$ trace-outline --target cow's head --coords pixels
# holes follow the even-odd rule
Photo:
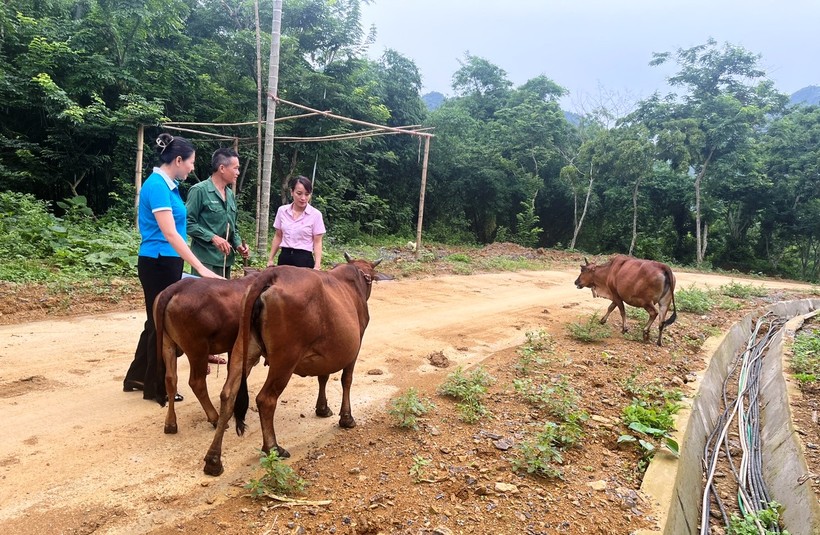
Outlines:
[[[574,283],[578,289],[581,289],[589,287],[594,287],[594,276],[596,265],[589,263],[586,257],[584,259],[585,263],[580,266],[581,270],[580,274]]]
[[[380,258],[372,262],[361,259],[354,259],[346,252],[344,252],[344,256],[347,263],[356,266],[364,278],[368,286],[368,297],[370,288],[372,281],[393,280],[392,276],[382,273],[376,272],[376,267],[381,263],[382,259]]]

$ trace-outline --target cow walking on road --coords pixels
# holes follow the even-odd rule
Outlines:
[[[264,354],[269,368],[267,378],[256,398],[263,438],[263,451],[276,450],[280,457],[288,457],[289,453],[277,443],[274,427],[274,415],[278,399],[294,373],[300,376],[318,376],[319,390],[315,411],[318,417],[331,417],[333,413],[328,406],[325,389],[330,374],[343,370],[341,380],[343,391],[339,425],[344,428],[352,428],[356,424],[351,412],[350,392],[354,368],[369,319],[367,300],[371,293],[372,281],[390,278],[375,271],[378,261],[353,260],[345,253],[346,262],[328,271],[310,270],[292,266],[272,266],[263,271],[248,289],[243,302],[239,331],[228,367],[228,376],[220,397],[221,403],[219,417],[214,439],[205,457],[204,473],[216,476],[223,472],[221,457],[223,436],[232,412],[236,421],[237,435],[243,435],[246,426],[245,417],[249,404],[247,376],[257,354]]]
[[[581,273],[574,283],[578,289],[591,288],[593,296],[606,298],[612,301],[606,313],[600,321],[601,325],[606,322],[611,312],[617,307],[622,317],[622,333],[626,332],[626,317],[624,303],[636,307],[644,308],[649,313],[649,319],[643,330],[644,341],[648,341],[650,328],[655,319],[659,316],[659,331],[657,346],[662,346],[662,334],[665,326],[672,324],[676,319],[676,307],[674,297],[676,280],[671,268],[665,264],[655,261],[638,259],[624,255],[616,255],[608,262],[601,265],[591,264],[585,259],[585,264],[581,265]],[[671,303],[673,314],[665,319]]]

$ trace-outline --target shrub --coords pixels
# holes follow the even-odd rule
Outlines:
[[[767,295],[767,291],[762,284],[757,287],[751,284],[738,283],[734,281],[730,282],[719,287],[720,292],[724,295],[731,297],[743,299],[748,299],[752,297],[762,297]]]
[[[258,498],[270,494],[281,494],[290,495],[303,492],[306,486],[306,482],[294,472],[290,466],[281,461],[275,449],[266,455],[261,451],[260,464],[264,471],[264,473],[260,479],[251,479],[249,483],[245,485],[245,488],[250,490],[251,497]]]
[[[488,374],[482,367],[478,366],[468,374],[464,373],[461,367],[449,374],[444,384],[439,387],[438,392],[443,395],[452,397],[460,401],[456,406],[463,421],[467,423],[474,423],[483,417],[489,415],[489,411],[482,405],[482,400],[487,391],[488,387],[494,383],[495,379]]]
[[[585,342],[598,342],[607,338],[611,335],[611,328],[606,324],[601,324],[597,313],[595,313],[585,321],[574,322],[567,324],[566,328],[570,336],[574,339]]]
[[[710,311],[716,305],[709,292],[695,288],[693,284],[690,288],[677,290],[675,294],[676,307],[682,312],[689,312],[698,314],[702,314]]]
[[[793,349],[792,366],[794,373],[801,377],[801,382],[812,382],[816,376],[820,376],[820,330],[813,330],[811,331],[798,333],[794,340]]]
[[[425,414],[434,408],[434,404],[428,400],[419,398],[417,390],[411,386],[404,394],[396,398],[392,399],[388,413],[394,420],[397,426],[403,428],[410,428],[414,430],[418,430],[417,418]]]

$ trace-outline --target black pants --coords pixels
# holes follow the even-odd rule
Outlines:
[[[125,377],[126,380],[138,381],[144,383],[143,398],[148,399],[158,399],[158,394],[165,395],[164,377],[159,376],[158,371],[156,331],[153,314],[153,303],[160,292],[175,282],[181,279],[184,261],[178,257],[161,257],[155,258],[139,256],[137,265],[139,278],[143,288],[146,310],[146,319],[143,331],[140,336],[133,360]]]
[[[277,265],[288,265],[300,267],[313,268],[315,264],[314,256],[311,251],[282,247],[278,259]]]

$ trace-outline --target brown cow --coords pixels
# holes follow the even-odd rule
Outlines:
[[[177,424],[174,406],[174,396],[177,391],[177,359],[183,352],[188,356],[190,367],[189,385],[202,406],[210,423],[216,426],[218,414],[208,395],[206,378],[208,363],[208,355],[229,352],[229,359],[238,332],[242,300],[247,289],[258,274],[258,270],[245,269],[246,277],[230,280],[185,278],[171,285],[160,293],[154,302],[154,313],[157,336],[157,351],[159,362],[159,374],[164,374],[168,405],[164,429],[166,434],[177,433]],[[157,399],[164,406],[164,396]]]
[[[648,341],[650,326],[659,315],[659,333],[656,345],[661,346],[664,327],[676,321],[676,307],[674,297],[675,277],[670,267],[660,262],[638,259],[624,255],[616,255],[607,263],[600,265],[590,264],[585,258],[585,264],[581,266],[581,273],[574,283],[578,289],[587,287],[592,289],[593,296],[613,300],[604,316],[600,321],[602,325],[617,305],[622,318],[622,333],[626,332],[626,317],[624,303],[631,306],[644,308],[649,313],[649,319],[643,330],[644,341]],[[674,311],[669,319],[664,320],[671,302]]]
[[[219,419],[214,439],[205,457],[204,473],[216,476],[223,472],[221,457],[223,435],[232,411],[236,420],[237,434],[242,435],[245,429],[245,417],[248,407],[247,375],[253,362],[255,350],[261,349],[269,366],[267,378],[256,398],[263,436],[263,451],[276,450],[281,458],[290,454],[277,443],[274,427],[274,415],[278,399],[293,374],[318,377],[319,391],[315,411],[317,416],[328,417],[333,415],[327,404],[325,388],[329,375],[341,370],[343,391],[339,425],[344,428],[352,428],[356,424],[351,412],[350,393],[354,368],[369,317],[367,301],[371,293],[372,281],[390,279],[374,270],[381,260],[372,263],[362,260],[353,260],[345,253],[346,262],[326,272],[290,266],[277,266],[266,269],[250,286],[243,302],[240,328],[228,367],[228,376],[220,397],[221,402]]]

